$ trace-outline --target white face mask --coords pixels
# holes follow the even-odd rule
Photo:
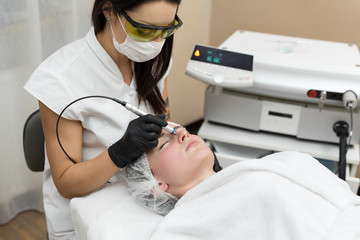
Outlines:
[[[110,20],[110,26],[112,34],[113,43],[116,50],[122,54],[126,56],[133,61],[138,62],[144,62],[152,59],[156,57],[160,52],[165,42],[165,39],[160,42],[151,41],[147,42],[140,42],[135,40],[128,35],[120,19],[119,15],[117,15],[117,16],[122,27],[127,36],[124,42],[120,44],[117,41],[114,34],[111,22]]]

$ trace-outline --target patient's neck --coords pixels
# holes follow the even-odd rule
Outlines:
[[[169,186],[168,191],[166,191],[177,197],[180,198],[187,192],[196,186],[210,177],[215,174],[215,171],[211,170],[207,170],[199,174],[193,179],[186,184],[183,185],[175,188],[171,186]]]

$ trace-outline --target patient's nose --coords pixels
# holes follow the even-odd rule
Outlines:
[[[180,143],[185,142],[186,139],[190,136],[186,129],[184,128],[180,128],[182,129],[178,129],[176,133],[178,136],[178,140]]]

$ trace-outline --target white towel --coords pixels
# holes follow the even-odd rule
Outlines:
[[[287,239],[302,239],[306,240],[319,239],[360,239],[360,198],[353,193],[345,182],[340,179],[309,155],[296,152],[284,152],[273,154],[261,159],[250,160],[233,165],[214,175],[191,190],[182,197],[173,211],[169,213],[155,229],[150,239],[227,239],[247,239],[255,240],[272,239],[276,240]]]

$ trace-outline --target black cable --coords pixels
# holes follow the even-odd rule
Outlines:
[[[338,172],[339,174],[339,178],[343,180],[346,180],[346,149],[347,145],[346,140],[347,136],[342,134],[342,135],[339,136],[340,140],[339,145],[339,168]]]
[[[349,137],[348,144],[346,144],[344,153],[343,154],[345,155],[345,159],[346,157],[347,152],[351,145],[351,141],[353,128],[353,115],[352,106],[349,107],[350,113],[350,126]],[[341,161],[336,171],[335,170],[335,174],[338,174],[340,169],[344,168],[344,167],[346,168],[347,167],[343,165],[346,164],[346,161]],[[342,155],[340,152],[340,156]],[[340,148],[341,150],[341,145]]]
[[[67,153],[63,147],[60,141],[58,131],[58,127],[60,119],[62,115],[68,107],[69,107],[73,104],[81,100],[83,100],[89,98],[100,98],[109,99],[114,101],[124,106],[125,106],[126,102],[119,100],[118,99],[105,96],[99,95],[89,95],[91,96],[87,96],[79,98],[69,103],[61,112],[58,117],[56,125],[56,136],[59,144],[62,150],[69,159],[75,164],[78,163],[72,159]]]
[[[353,131],[353,115],[352,106],[349,107],[350,113],[350,125],[349,138],[348,145],[347,145],[345,154],[346,154],[351,144],[351,140]]]

